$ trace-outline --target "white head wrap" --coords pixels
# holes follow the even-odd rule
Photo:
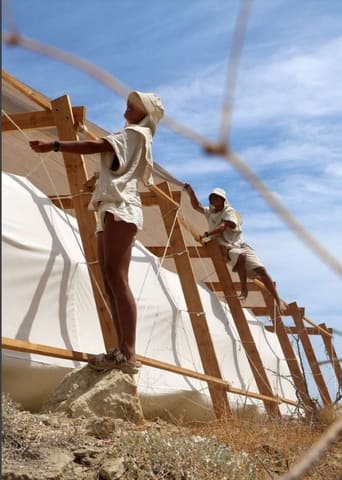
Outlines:
[[[213,189],[209,196],[209,202],[210,200],[210,196],[214,194],[223,198],[226,202],[227,200],[226,192],[222,189],[217,187]]]
[[[139,103],[143,106],[147,113],[147,115],[139,124],[140,126],[147,127],[151,129],[152,135],[155,133],[157,125],[164,115],[164,109],[163,105],[159,96],[153,93],[145,93],[138,91],[134,91],[129,93],[128,98],[134,103],[138,96]]]

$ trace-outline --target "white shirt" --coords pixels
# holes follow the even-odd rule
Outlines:
[[[220,212],[216,212],[213,207],[204,207],[204,213],[206,217],[208,222],[209,230],[212,230],[219,226],[222,222],[226,221],[230,221],[235,223],[235,227],[231,229],[228,225],[222,234],[217,234],[212,236],[222,245],[229,247],[239,246],[244,242],[242,234],[241,223],[240,217],[236,211],[229,205],[226,202],[224,207]]]
[[[139,180],[144,179],[147,184],[153,183],[151,175],[152,160],[151,155],[151,141],[152,137],[149,128],[131,126],[129,125],[121,131],[111,134],[104,138],[110,143],[113,148],[113,152],[105,152],[101,154],[100,174],[88,208],[97,211],[101,217],[106,212],[111,212],[118,219],[135,224],[140,231],[143,227],[143,219],[142,206],[138,186]],[[119,168],[114,171],[111,168],[115,153],[119,163]]]

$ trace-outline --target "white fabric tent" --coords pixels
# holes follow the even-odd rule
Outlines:
[[[2,285],[2,336],[36,343],[91,353],[105,351],[87,267],[84,258],[76,220],[53,205],[48,198],[24,177],[2,173],[2,222],[3,226],[2,265],[3,280]],[[201,372],[203,371],[178,275],[161,267],[159,259],[152,255],[139,241],[135,243],[130,273],[130,281],[138,306],[137,352],[142,355]],[[136,377],[138,388],[146,416],[163,416],[167,410],[171,416],[183,415],[189,418],[207,418],[213,415],[207,383],[145,366]],[[3,390],[28,409],[35,410],[69,370],[80,364],[71,361],[38,355],[3,350]],[[232,386],[258,392],[253,376],[228,307],[203,285],[198,286],[222,375]],[[295,390],[288,379],[290,375],[276,335],[265,330],[261,322],[257,320],[246,309],[246,314],[254,338],[275,393],[292,400],[296,400]],[[258,403],[250,398],[229,395],[230,402]],[[288,406],[282,405],[282,412],[290,412]]]

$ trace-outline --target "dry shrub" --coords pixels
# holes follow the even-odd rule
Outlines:
[[[325,406],[318,410],[315,416],[315,420],[317,424],[323,427],[326,427],[332,424],[342,413],[342,406],[340,405],[333,404]]]
[[[271,480],[287,471],[289,467],[301,457],[320,436],[325,429],[325,425],[339,410],[322,409],[320,420],[309,423],[301,419],[291,418],[271,419],[253,408],[241,408],[231,417],[204,423],[199,423],[183,426],[168,423],[164,421],[147,422],[139,426],[121,420],[117,426],[112,425],[112,432],[96,434],[98,429],[90,428],[90,419],[74,419],[61,416],[32,414],[21,410],[17,405],[8,398],[3,398],[2,439],[2,457],[4,464],[9,461],[17,461],[18,465],[39,458],[40,448],[61,448],[75,455],[86,448],[103,453],[101,457],[86,467],[81,476],[69,473],[68,480],[93,480],[100,467],[103,456],[109,458],[122,457],[125,470],[122,480],[140,479],[199,480]],[[337,442],[302,480],[341,480],[342,444]]]

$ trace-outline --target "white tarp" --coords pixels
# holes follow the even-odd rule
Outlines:
[[[34,343],[92,353],[104,351],[102,336],[87,269],[75,219],[54,206],[47,197],[24,178],[10,174],[2,174],[2,226],[3,230],[2,253],[2,336]],[[130,283],[138,305],[137,353],[149,357],[197,371],[203,372],[191,324],[179,279],[176,274],[160,267],[160,262],[138,241],[133,250],[130,272]],[[172,415],[202,416],[212,414],[207,410],[210,400],[206,383],[162,370],[143,366],[136,378],[145,411],[150,415],[161,415],[166,409]],[[32,410],[56,385],[69,369],[80,365],[76,362],[38,355],[3,350],[3,389]],[[199,285],[199,290],[222,375],[232,386],[257,392],[258,390],[228,307],[204,286]],[[276,335],[265,330],[249,311],[245,310],[253,336],[270,380],[274,393],[296,401],[295,391],[289,379],[289,372]],[[233,402],[254,403],[248,398],[228,395]],[[284,405],[283,411],[289,411]]]

